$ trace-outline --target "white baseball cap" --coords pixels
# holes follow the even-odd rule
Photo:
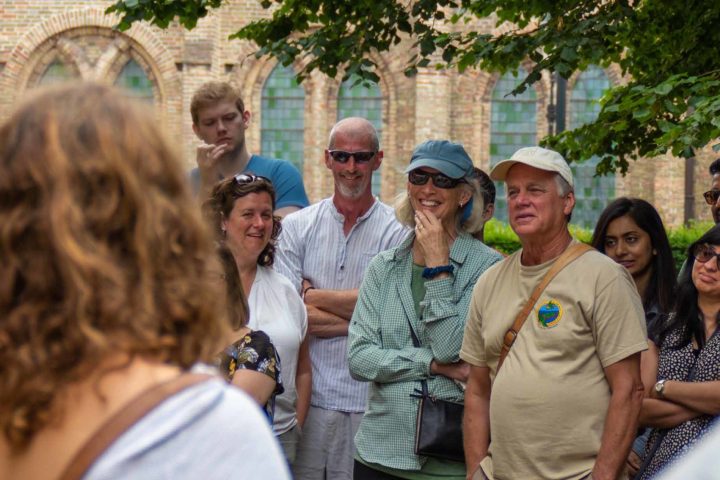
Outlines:
[[[517,163],[521,163],[536,168],[547,171],[558,173],[574,189],[574,185],[572,171],[564,158],[558,152],[540,147],[526,147],[518,150],[514,153],[510,159],[502,160],[493,167],[490,173],[491,179],[498,181],[504,181],[510,168]]]

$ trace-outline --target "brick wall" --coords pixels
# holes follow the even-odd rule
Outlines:
[[[193,31],[187,31],[176,24],[163,31],[142,23],[123,33],[111,30],[117,19],[104,15],[103,11],[112,2],[88,0],[79,3],[75,0],[0,0],[0,118],[5,118],[24,93],[35,86],[52,59],[60,58],[78,77],[112,83],[127,59],[135,58],[153,81],[153,91],[159,119],[181,150],[188,168],[192,166],[196,141],[191,126],[188,104],[195,89],[208,80],[228,80],[238,84],[254,117],[246,137],[251,151],[260,151],[261,87],[276,64],[273,59],[254,59],[252,45],[226,37],[251,20],[266,15],[256,0],[233,0],[201,21]],[[497,76],[476,70],[462,73],[424,69],[414,78],[404,77],[403,72],[412,44],[406,40],[390,52],[376,58],[379,63],[383,98],[383,146],[384,151],[382,197],[387,202],[405,188],[404,169],[414,145],[428,138],[448,138],[464,144],[478,166],[485,168],[489,166],[490,130],[490,99]],[[302,85],[305,90],[304,176],[309,196],[314,202],[332,193],[332,181],[323,163],[323,150],[326,146],[328,133],[336,118],[339,81],[315,73]],[[633,164],[627,177],[616,178],[616,193],[646,198],[655,204],[669,226],[683,222],[684,161],[665,155]],[[709,147],[697,156],[694,212],[699,218],[708,219],[709,213],[699,194],[709,186],[707,167],[715,157]],[[545,114],[550,88],[549,76],[534,86],[537,102],[537,129],[539,138],[549,130]],[[494,31],[495,19],[476,20],[466,27],[484,31]],[[623,82],[618,70],[610,68],[607,73],[612,83]]]

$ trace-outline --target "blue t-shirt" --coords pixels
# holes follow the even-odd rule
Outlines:
[[[302,177],[298,169],[288,161],[284,160],[268,158],[257,155],[252,155],[243,173],[252,173],[270,179],[275,189],[276,195],[276,209],[292,206],[303,208],[309,206],[309,201],[304,188]],[[193,168],[190,173],[190,180],[194,194],[199,191],[200,185],[200,177],[198,168]]]

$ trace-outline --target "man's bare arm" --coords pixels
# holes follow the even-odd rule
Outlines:
[[[318,337],[327,338],[343,336],[348,336],[349,321],[332,313],[324,311],[312,305],[306,305],[308,316],[308,334]]]
[[[357,300],[359,289],[343,290],[315,289],[307,280],[303,280],[302,288],[306,305],[311,305],[327,312],[331,313],[344,319],[350,322]]]
[[[621,471],[624,466],[638,427],[638,419],[644,393],[640,372],[640,353],[636,353],[609,366],[604,369],[611,392],[610,402],[607,413],[600,448],[592,474],[592,478],[596,480],[613,480],[619,478]]]
[[[487,455],[490,438],[489,405],[491,389],[489,372],[489,368],[470,365],[470,372],[465,393],[463,427],[463,439],[467,471],[467,478],[471,478],[481,462]]]

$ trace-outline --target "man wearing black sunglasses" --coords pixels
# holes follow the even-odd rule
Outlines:
[[[712,178],[711,189],[703,194],[703,196],[706,202],[710,207],[713,219],[716,224],[720,224],[720,157],[719,159],[714,160],[709,167],[709,172]]]
[[[393,209],[374,197],[371,190],[372,173],[380,167],[383,157],[375,129],[369,121],[357,117],[340,120],[331,130],[328,147],[323,161],[334,177],[334,195],[284,218],[275,268],[291,280],[303,297],[307,308],[312,370],[312,397],[293,469],[294,477],[299,480],[316,479],[351,479],[353,470],[354,438],[367,401],[367,384],[353,380],[350,376],[347,355],[348,326],[357,300],[358,291],[367,267],[374,255],[399,244],[407,233],[395,218]]]
[[[191,103],[191,113],[194,133],[204,143],[197,147],[196,159],[198,167],[190,171],[190,179],[194,190],[199,196],[200,201],[204,201],[208,196],[213,186],[220,180],[244,172],[248,172],[268,178],[272,182],[276,192],[276,214],[282,216],[305,207],[309,204],[301,175],[297,168],[287,161],[249,154],[245,139],[245,131],[249,126],[251,115],[244,107],[239,91],[226,82],[208,82],[200,87],[193,96]]]

